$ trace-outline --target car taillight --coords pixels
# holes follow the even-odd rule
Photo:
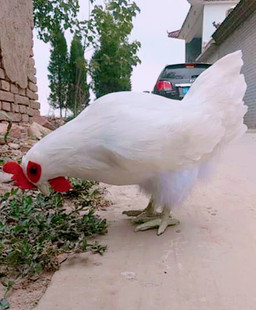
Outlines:
[[[173,88],[172,83],[171,83],[168,81],[158,81],[156,85],[157,92],[158,91],[168,91],[173,90]]]
[[[196,67],[196,64],[186,64],[185,67],[189,69],[192,69]]]

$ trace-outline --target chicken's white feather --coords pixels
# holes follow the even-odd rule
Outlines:
[[[243,117],[247,110],[243,102],[246,86],[243,75],[239,73],[242,65],[241,52],[236,52],[223,58],[199,76],[184,99],[180,102],[152,94],[128,92],[113,93],[100,98],[93,103],[76,118],[47,136],[35,145],[22,160],[25,168],[29,159],[42,165],[42,176],[40,182],[62,175],[95,180],[117,185],[134,184],[140,185],[142,189],[153,196],[157,203],[164,205],[170,205],[180,203],[187,195],[200,174],[200,170],[228,143],[245,131],[246,127],[243,123]]]

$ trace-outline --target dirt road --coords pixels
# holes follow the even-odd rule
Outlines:
[[[115,204],[102,214],[109,220],[109,233],[101,239],[101,243],[108,244],[108,249],[104,256],[84,254],[67,261],[54,276],[51,283],[36,309],[45,310],[171,310],[256,310],[256,133],[250,133],[228,149],[219,165],[217,172],[208,184],[198,184],[190,198],[181,208],[175,210],[174,216],[182,221],[179,226],[171,227],[161,236],[157,236],[155,230],[135,233],[129,219],[121,213],[123,209],[144,208],[148,200],[133,187],[109,187],[109,196]]]

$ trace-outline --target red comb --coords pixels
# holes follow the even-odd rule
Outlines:
[[[24,173],[22,168],[18,163],[14,162],[7,162],[3,167],[3,171],[10,174],[13,174],[12,179],[13,180],[15,181],[13,185],[16,186],[17,186],[24,190],[27,189],[34,189],[36,188],[32,183],[28,181]]]
[[[70,182],[65,178],[63,177],[58,177],[53,179],[52,179],[48,181],[53,189],[58,192],[66,192],[70,190],[71,186]]]

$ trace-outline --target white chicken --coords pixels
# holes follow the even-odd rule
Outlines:
[[[64,177],[74,177],[98,181],[116,185],[125,185],[136,184],[151,197],[148,207],[138,215],[139,219],[150,218],[147,222],[137,226],[137,230],[142,230],[158,226],[158,234],[163,233],[168,226],[179,222],[169,216],[173,206],[181,204],[190,192],[195,183],[216,155],[230,142],[235,138],[242,135],[247,129],[242,120],[247,110],[243,102],[246,86],[244,77],[240,72],[242,65],[242,52],[238,51],[224,57],[201,74],[194,83],[188,93],[182,101],[171,100],[157,95],[143,93],[123,92],[109,94],[98,99],[74,119],[45,137],[33,147],[29,151],[23,158],[21,166],[13,162],[6,163],[3,168],[5,172],[14,174],[15,185],[25,189],[39,188],[43,193],[47,193],[49,184],[57,191],[67,191],[70,187],[69,182]],[[159,215],[155,215],[157,206],[161,206],[163,212]],[[128,212],[127,215],[136,215],[140,212]]]

